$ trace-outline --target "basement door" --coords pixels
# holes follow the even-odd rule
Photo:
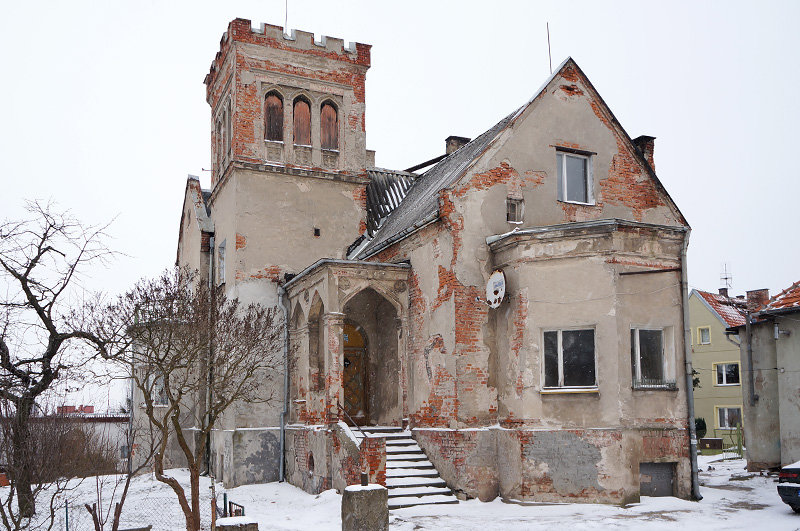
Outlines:
[[[673,496],[674,488],[674,475],[675,463],[640,463],[640,496]]]
[[[366,367],[367,356],[366,343],[363,333],[357,327],[350,324],[345,324],[343,332],[344,354],[343,386],[344,392],[344,409],[357,425],[367,424],[368,420],[366,398],[367,394]]]

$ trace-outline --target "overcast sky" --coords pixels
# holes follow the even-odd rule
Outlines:
[[[734,292],[767,287],[773,294],[800,279],[796,208],[800,203],[800,178],[795,149],[800,110],[798,63],[800,2],[551,2],[313,1],[288,0],[288,27],[372,44],[372,66],[367,75],[367,143],[380,166],[402,169],[442,153],[447,135],[475,137],[528,99],[549,75],[546,24],[550,23],[553,66],[571,55],[581,66],[631,137],[647,134],[656,137],[655,159],[658,175],[692,226],[689,260],[690,286],[713,291],[719,287],[722,263],[732,271]],[[197,174],[208,187],[210,121],[203,81],[229,21],[236,17],[284,25],[285,0],[253,2],[71,2],[3,2],[0,17],[0,43],[3,53],[0,99],[4,104],[0,141],[3,169],[0,218],[19,217],[24,199],[53,199],[86,222],[100,223],[114,218],[111,247],[125,254],[109,269],[95,271],[88,286],[116,293],[174,263],[182,198],[187,174]]]

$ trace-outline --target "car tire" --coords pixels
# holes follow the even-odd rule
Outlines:
[[[791,506],[792,510],[796,513],[800,513],[800,506]]]

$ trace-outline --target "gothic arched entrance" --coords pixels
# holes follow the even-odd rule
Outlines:
[[[367,405],[368,382],[367,377],[367,347],[365,334],[360,326],[346,321],[343,330],[343,344],[344,348],[343,357],[343,372],[344,406],[346,413],[358,424],[368,424]]]

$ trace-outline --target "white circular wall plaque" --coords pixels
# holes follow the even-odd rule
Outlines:
[[[502,270],[495,270],[490,276],[487,283],[486,294],[486,299],[488,304],[491,308],[495,308],[499,307],[504,297],[506,288],[506,283],[505,276]]]

